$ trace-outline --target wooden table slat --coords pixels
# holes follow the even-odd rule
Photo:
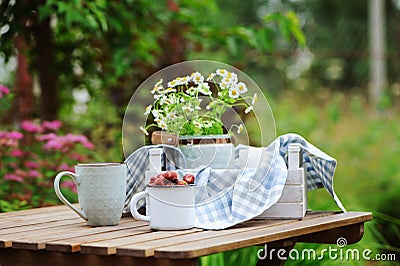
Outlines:
[[[41,221],[43,222],[35,224],[31,224],[24,226],[23,227],[23,231],[25,232],[39,230],[43,230],[43,229],[55,227],[60,226],[65,226],[71,224],[81,223],[83,219],[79,218],[74,218],[70,219],[65,219],[54,221],[47,222]],[[6,235],[13,234],[16,236],[16,234],[21,232],[21,228],[22,227],[18,226],[16,227],[10,227],[5,229],[1,229],[0,232],[0,239],[2,238],[1,237]]]
[[[12,241],[12,247],[22,249],[30,249],[34,250],[45,249],[46,242],[51,241],[57,240],[61,240],[66,238],[77,237],[88,235],[93,235],[99,233],[105,232],[109,232],[124,229],[131,229],[140,226],[144,226],[147,224],[145,222],[141,222],[131,223],[125,220],[126,221],[121,220],[120,224],[113,226],[91,227],[86,226],[85,222],[68,226],[70,228],[64,228],[54,233],[49,232],[48,234],[44,234],[37,236],[19,238]]]
[[[279,226],[283,224],[289,223],[293,223],[293,220],[267,220],[263,219],[261,220],[251,220],[233,227],[229,229],[225,230],[214,230],[201,232],[191,235],[175,236],[167,238],[150,240],[143,243],[132,243],[123,245],[117,247],[117,255],[135,256],[142,257],[148,257],[154,255],[154,250],[161,247],[172,245],[183,244],[189,242],[196,241],[204,239],[208,239],[220,236],[230,235],[239,232],[244,232],[250,230],[254,230],[258,228],[263,228],[275,226]],[[334,213],[322,211],[323,212],[316,212],[310,213],[303,219],[306,220],[311,219],[317,217],[321,217],[325,216],[334,215]]]
[[[152,231],[146,234],[142,235],[138,235],[121,238],[95,242],[87,244],[81,245],[81,253],[87,254],[100,255],[107,255],[116,254],[116,247],[126,244],[141,243],[157,239],[167,238],[179,235],[188,234],[192,234],[190,233],[202,231],[202,229],[193,228],[195,229],[175,231]]]
[[[170,237],[166,238],[156,239],[152,239],[145,242],[130,243],[123,245],[119,245],[117,248],[117,255],[133,256],[142,257],[146,257],[153,256],[156,248],[162,247],[170,245],[175,245],[205,239],[209,239],[218,236],[222,236],[255,229],[273,226],[280,225],[284,223],[290,223],[290,220],[272,220],[268,221],[251,221],[247,224],[242,227],[238,227],[225,230],[216,230],[196,232],[192,234],[188,235],[178,235],[176,234]]]
[[[371,214],[369,213],[358,213],[348,212],[350,213],[345,213],[298,221],[292,223],[284,224],[280,226],[266,228],[262,228],[214,238],[210,241],[209,239],[199,240],[200,241],[193,240],[190,245],[182,244],[159,248],[154,251],[154,256],[158,258],[172,258],[176,259],[183,258],[192,258],[244,247],[252,245],[256,245],[274,241],[281,239],[294,237],[315,232],[339,227],[357,223],[362,223],[372,219]]]
[[[0,223],[0,230],[10,228],[25,226],[39,224],[50,222],[63,220],[70,219],[75,219],[80,217],[71,211],[68,212],[58,213],[54,213],[51,215],[45,215],[38,217],[39,216],[31,217],[28,215],[25,217],[20,217],[13,219],[9,219]]]
[[[78,224],[81,222],[79,218],[74,221],[68,220],[64,220],[46,223],[31,225],[24,227],[21,233],[21,227],[10,228],[1,230],[0,239],[0,247],[12,247],[12,241],[19,238],[23,238],[30,237],[36,235],[42,235],[46,230],[56,228],[63,227],[67,227],[71,225]]]
[[[60,240],[46,242],[46,250],[52,251],[65,252],[76,252],[81,250],[81,245],[90,243],[98,241],[108,241],[141,234],[147,233],[151,231],[150,226],[142,226],[127,230],[121,230],[101,233],[97,233],[92,235],[84,235],[84,236],[68,238]]]
[[[33,217],[35,216],[39,216],[43,214],[46,216],[50,214],[55,212],[59,213],[64,212],[71,211],[71,209],[64,205],[57,205],[55,206],[45,207],[39,208],[35,208],[24,210],[19,210],[17,211],[0,213],[0,220],[3,221],[7,219],[8,218],[22,217],[26,217],[28,215]]]

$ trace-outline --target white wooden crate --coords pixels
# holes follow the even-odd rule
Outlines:
[[[263,219],[303,219],[307,209],[307,188],[305,176],[305,171],[301,164],[300,151],[300,147],[296,144],[290,144],[288,150],[288,176],[280,199],[273,205],[256,218]],[[251,148],[248,150],[239,151],[239,158],[242,168],[246,162],[247,167],[256,167],[261,157],[262,148]]]
[[[288,176],[280,199],[275,204],[255,218],[264,219],[303,219],[307,209],[307,189],[305,169],[301,167],[302,161],[300,155],[300,147],[296,144],[290,144],[288,150]],[[241,167],[257,167],[262,155],[262,148],[251,148],[239,151],[239,163]],[[146,183],[148,183],[151,176],[154,176],[162,172],[161,169],[161,159],[162,149],[152,149],[150,152],[150,167],[149,171],[146,171]]]

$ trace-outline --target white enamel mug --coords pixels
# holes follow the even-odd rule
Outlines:
[[[88,225],[94,226],[113,225],[118,224],[121,218],[123,210],[126,192],[126,182],[127,168],[126,164],[116,163],[90,163],[88,164],[79,164],[75,166],[75,173],[67,171],[60,172],[55,178],[54,183],[54,188],[56,193],[60,200],[74,211],[81,217],[86,220]],[[60,181],[63,176],[70,176],[76,184],[80,209],[70,203],[60,191]]]
[[[130,210],[133,217],[138,220],[149,221],[149,224],[152,229],[163,230],[180,230],[193,228],[195,216],[195,205],[194,186],[147,186],[145,190],[134,195],[131,200],[130,206]],[[142,215],[137,212],[137,203],[140,199],[144,199],[148,200],[147,205],[148,208],[147,213],[149,215]]]

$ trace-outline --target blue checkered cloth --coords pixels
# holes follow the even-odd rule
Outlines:
[[[336,166],[336,160],[323,152],[308,142],[302,137],[296,134],[287,134],[279,137],[267,147],[263,148],[260,162],[257,168],[216,169],[204,168],[196,173],[196,208],[195,227],[206,229],[224,229],[256,217],[276,203],[281,196],[288,174],[288,165],[287,158],[289,144],[296,143],[300,145],[303,159],[303,166],[306,170],[306,181],[308,191],[324,187],[329,193],[342,211],[346,211],[333,189],[333,178]],[[164,151],[162,161],[166,169],[172,169],[184,174],[184,169],[177,169],[177,165],[184,166],[184,158],[179,149],[171,146],[153,145],[140,148],[131,154],[125,161],[128,168],[127,193],[124,212],[129,212],[129,203],[132,195],[145,189],[145,173],[149,166],[149,149],[162,147]],[[248,149],[249,146],[238,145],[235,149],[235,159],[238,160],[239,150]]]

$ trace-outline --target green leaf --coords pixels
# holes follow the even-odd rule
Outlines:
[[[226,43],[227,47],[232,54],[237,55],[238,55],[238,48],[237,44],[235,40],[235,37],[231,36],[230,36],[226,38]]]
[[[268,28],[263,28],[256,32],[256,37],[263,50],[265,50],[269,52],[271,52],[274,50],[274,46],[272,41],[271,30]]]

